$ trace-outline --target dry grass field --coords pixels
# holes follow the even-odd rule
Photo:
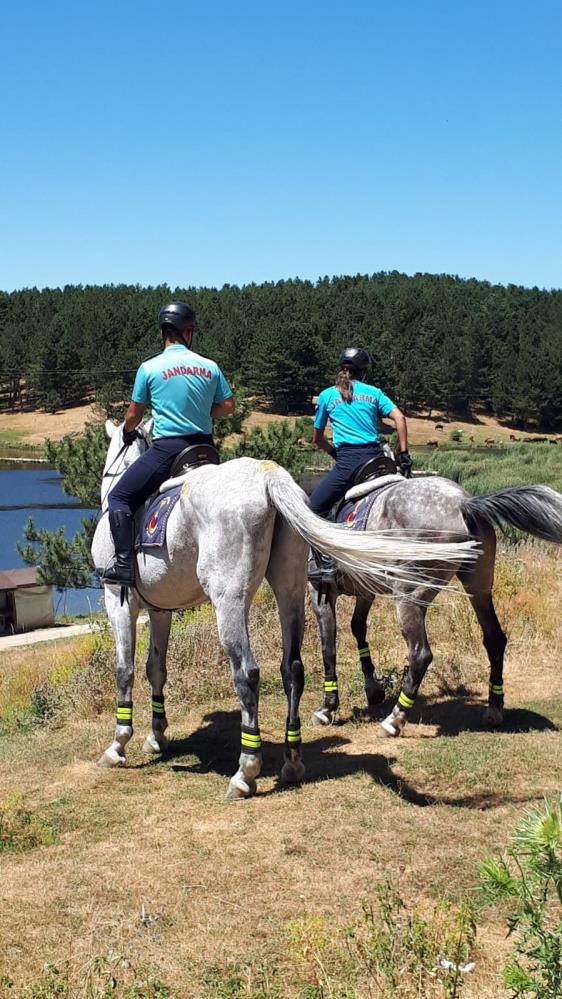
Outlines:
[[[260,592],[252,617],[254,641],[262,667],[261,725],[264,742],[264,770],[255,799],[232,805],[223,797],[239,751],[239,714],[209,608],[189,614],[175,624],[170,656],[169,705],[171,748],[168,758],[151,762],[141,755],[142,736],[149,723],[149,699],[139,650],[134,737],[125,771],[102,772],[93,765],[112,733],[112,648],[109,636],[4,653],[0,658],[0,996],[46,999],[57,996],[204,999],[362,999],[391,996],[492,998],[506,995],[498,976],[508,948],[504,912],[480,913],[474,942],[461,908],[475,886],[477,861],[505,846],[524,809],[562,788],[561,557],[551,549],[530,543],[501,558],[497,578],[498,612],[510,639],[506,673],[506,727],[499,732],[482,729],[488,670],[476,623],[465,600],[440,599],[430,611],[429,633],[436,653],[411,723],[400,741],[378,741],[376,725],[353,721],[352,707],[362,705],[361,674],[347,627],[351,605],[342,600],[339,653],[342,706],[340,724],[327,729],[304,728],[306,781],[300,789],[284,792],[278,785],[286,709],[278,673],[279,637],[270,591]],[[370,637],[380,671],[401,671],[405,656],[391,606],[385,602],[373,613]],[[315,625],[308,621],[305,646],[306,686],[301,717],[305,721],[321,700],[321,669]],[[456,982],[436,967],[437,955],[471,957],[477,967]]]
[[[45,439],[59,440],[67,433],[81,433],[86,423],[102,419],[101,412],[94,406],[90,404],[69,408],[53,414],[40,411],[28,412],[0,413],[0,445],[41,447]],[[430,440],[437,440],[440,445],[447,445],[451,431],[460,430],[463,434],[463,441],[482,445],[487,440],[494,440],[497,444],[509,442],[510,436],[534,438],[542,434],[513,431],[510,427],[499,422],[493,417],[481,414],[475,423],[453,419],[443,422],[443,414],[435,413],[431,419],[421,416],[408,416],[410,443],[414,445],[425,445]],[[257,426],[265,427],[269,423],[280,420],[294,420],[294,417],[283,417],[258,408],[251,413],[246,424],[247,429]],[[392,426],[387,431],[392,433]],[[443,428],[437,430],[437,425]]]

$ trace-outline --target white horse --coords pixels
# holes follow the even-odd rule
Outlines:
[[[259,670],[248,637],[248,614],[253,597],[265,576],[275,593],[281,623],[283,652],[281,671],[288,704],[283,781],[296,784],[303,779],[299,706],[304,684],[304,672],[301,658],[308,551],[309,544],[336,558],[347,574],[369,589],[393,578],[413,582],[417,577],[408,562],[458,563],[459,558],[470,558],[472,545],[402,540],[393,534],[353,533],[316,517],[308,508],[305,494],[284,469],[270,461],[241,458],[219,465],[206,465],[185,474],[181,494],[168,519],[166,547],[138,551],[136,558],[137,585],[123,601],[120,586],[105,585],[105,604],[116,642],[118,703],[115,737],[98,762],[100,766],[113,767],[125,764],[125,748],[133,733],[132,710],[136,625],[139,607],[147,606],[150,619],[150,644],[146,670],[152,693],[152,728],[143,746],[146,753],[161,753],[167,748],[164,690],[166,679],[166,654],[173,609],[192,608],[210,599],[216,613],[219,637],[230,662],[235,689],[241,704],[242,718],[240,766],[229,783],[229,798],[246,798],[256,792],[256,780],[261,768],[261,743],[258,718]],[[125,448],[121,428],[107,421],[106,428],[110,441],[102,483],[102,512],[106,512],[108,492],[131,463],[148,447],[149,424],[144,425],[140,439]],[[107,516],[102,515],[93,539],[92,554],[96,568],[106,568],[114,552]]]

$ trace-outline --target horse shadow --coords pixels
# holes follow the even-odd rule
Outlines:
[[[342,735],[340,731],[332,729],[330,733],[303,743],[303,758],[306,768],[305,784],[314,784],[366,773],[373,784],[385,787],[401,800],[417,807],[426,807],[439,804],[453,807],[486,810],[505,803],[534,801],[534,795],[500,794],[485,792],[455,796],[430,793],[419,789],[396,772],[397,757],[378,752],[375,744],[372,752],[351,755],[343,750],[353,742],[353,738]],[[238,711],[218,710],[205,715],[199,727],[187,737],[171,739],[165,756],[153,761],[152,765],[165,764],[175,773],[205,774],[210,773],[228,778],[232,776],[240,745],[240,716]],[[283,745],[263,739],[263,777],[274,777],[277,781],[271,789],[258,791],[258,799],[293,790],[283,786],[278,777],[283,763]]]
[[[459,693],[444,700],[437,701],[426,699],[420,694],[408,720],[410,724],[421,723],[437,727],[437,736],[454,737],[464,732],[493,732],[495,736],[519,734],[547,731],[559,731],[558,726],[547,716],[527,708],[504,708],[504,720],[502,725],[492,730],[485,722],[485,706],[482,701]]]

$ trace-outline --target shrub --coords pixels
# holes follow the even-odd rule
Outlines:
[[[481,890],[486,904],[508,903],[511,910],[508,919],[508,933],[514,936],[515,946],[503,970],[503,978],[513,997],[533,996],[537,999],[558,999],[562,993],[562,798],[553,804],[546,802],[542,808],[529,811],[515,832],[506,853],[498,859],[489,858],[482,863],[479,870]]]

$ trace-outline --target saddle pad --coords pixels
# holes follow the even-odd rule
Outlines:
[[[345,501],[338,511],[336,521],[353,530],[362,531],[366,531],[369,516],[373,507],[381,495],[386,492],[386,488],[381,490],[373,492],[358,500]]]
[[[181,486],[177,486],[165,493],[157,495],[150,504],[144,515],[140,531],[140,544],[141,548],[150,547],[163,547],[166,542],[166,528],[169,517],[181,493]]]

